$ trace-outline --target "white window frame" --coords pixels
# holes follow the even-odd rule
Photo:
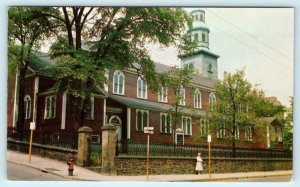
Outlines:
[[[149,111],[147,110],[136,109],[136,131],[144,131],[144,127],[149,127]],[[141,112],[142,114],[142,129],[138,129],[138,112]],[[145,113],[147,113],[147,122],[146,126],[145,124],[143,124],[144,122],[144,118],[143,120],[144,114]]]
[[[179,101],[179,105],[184,106],[186,105],[185,98],[185,88],[181,87],[178,94],[180,100]]]
[[[172,134],[172,118],[170,114],[166,113],[160,113],[160,132],[165,134]],[[170,126],[169,133],[167,131],[167,121],[168,123],[167,117],[169,116],[170,118]],[[162,128],[162,116],[166,117],[165,118],[165,129]]]
[[[158,101],[161,102],[168,103],[168,88],[166,87],[161,86],[160,91],[158,93]]]
[[[144,80],[139,76],[137,80],[137,98],[143,99],[147,99],[147,82]],[[139,85],[139,82],[141,82],[141,84]],[[140,86],[142,87],[140,88],[139,86]]]
[[[48,119],[55,118],[56,116],[56,96],[54,95],[50,95],[52,96],[46,96],[45,99],[45,104],[44,119]],[[47,100],[48,100],[50,100],[49,105],[48,107],[48,104]],[[49,113],[48,111],[49,108]]]
[[[202,100],[201,102],[202,98],[201,97],[201,93],[199,89],[196,89],[194,93],[194,108],[201,109],[202,107]]]
[[[245,127],[245,141],[253,141],[252,137],[253,138],[252,126],[248,126],[250,125],[246,126]]]
[[[234,136],[235,140],[239,140],[240,139],[239,130],[239,125],[236,125],[236,128]],[[231,127],[234,128],[234,127],[235,126]]]
[[[116,70],[113,75],[113,94],[124,95],[125,85],[125,77],[124,73],[118,70]],[[123,79],[122,85],[123,84],[122,90],[120,90],[120,77],[124,78]],[[117,75],[117,80],[115,80],[115,76]],[[115,88],[117,84],[117,89],[115,92]]]
[[[184,135],[188,135],[191,136],[192,134],[192,118],[188,116],[182,116],[182,127],[184,134]],[[184,125],[184,119],[186,119],[186,122],[188,118],[190,121],[190,134],[185,134],[186,130],[187,132],[186,125]]]
[[[31,115],[31,97],[28,95],[27,94],[24,98],[24,112],[25,110],[24,115],[24,119],[30,119]]]
[[[209,98],[209,105],[212,106],[216,104],[216,97],[214,93],[212,93],[214,92],[210,93]]]
[[[217,138],[221,138],[224,139],[226,135],[225,124],[218,124],[217,133]]]
[[[94,97],[92,96],[88,99],[90,99],[91,107],[91,115],[90,119],[89,117],[85,117],[85,119],[92,120],[94,120]]]
[[[283,142],[282,128],[280,127],[276,127],[276,138],[277,142]]]

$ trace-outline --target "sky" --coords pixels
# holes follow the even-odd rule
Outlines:
[[[222,80],[224,71],[231,72],[245,68],[246,78],[250,81],[253,86],[265,92],[266,96],[275,96],[284,105],[289,106],[290,96],[293,96],[293,75],[294,43],[294,8],[199,8],[205,11],[206,15],[206,23],[210,29],[210,42],[209,47],[211,51],[221,56],[218,60],[218,78]],[[152,57],[154,61],[169,65],[180,65],[180,59],[177,58],[177,52],[175,48],[162,48],[155,45],[151,51]],[[196,8],[187,8],[188,13]]]

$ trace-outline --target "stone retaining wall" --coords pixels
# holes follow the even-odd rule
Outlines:
[[[212,158],[211,163],[212,173],[221,173],[244,172],[262,171],[285,170],[292,170],[292,159],[240,159]],[[195,169],[196,162],[196,158],[160,157],[151,157],[150,162],[149,172],[151,175],[170,174],[196,174]],[[118,156],[116,165],[117,167],[117,175],[145,175],[146,171],[146,157],[140,157]],[[208,159],[204,158],[203,166],[204,170],[203,173],[208,173]]]
[[[60,148],[51,146],[44,145],[33,143],[32,146],[32,153],[33,155],[37,155],[48,158],[63,161],[68,161],[71,156],[73,157],[76,162],[77,158],[77,150],[64,148]],[[8,140],[7,143],[7,149],[15,150],[18,151],[26,153],[29,153],[29,143],[27,142],[18,141],[14,140]]]

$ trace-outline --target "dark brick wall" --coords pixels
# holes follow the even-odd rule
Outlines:
[[[285,170],[292,170],[292,160],[285,159],[281,160],[263,159],[212,159],[211,162],[212,173],[221,173],[244,172],[262,171]],[[156,158],[150,158],[150,162],[149,171],[150,175],[171,174],[196,174],[195,170],[196,160],[195,158],[178,158],[158,157]],[[146,157],[117,157],[117,175],[146,175]],[[203,166],[204,170],[203,173],[208,173],[208,159],[204,158]]]

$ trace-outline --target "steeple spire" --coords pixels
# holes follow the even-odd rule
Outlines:
[[[188,31],[190,33],[192,41],[196,41],[198,42],[198,46],[197,49],[199,50],[204,48],[205,49],[209,49],[209,34],[210,30],[209,29],[205,23],[205,13],[204,11],[199,9],[200,10],[195,10],[191,12],[191,13],[193,20],[192,25],[192,29]]]

